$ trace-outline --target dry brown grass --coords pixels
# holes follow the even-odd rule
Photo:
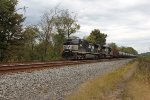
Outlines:
[[[104,77],[98,77],[95,79],[87,82],[81,85],[77,91],[76,91],[67,97],[67,100],[106,100],[106,97],[110,91],[112,91],[116,85],[116,84],[120,83],[123,79],[123,75],[129,70],[135,66],[135,63],[131,64],[129,64],[113,72],[109,73],[108,74],[103,76]]]
[[[138,64],[136,72],[133,78],[128,84],[127,88],[126,89],[126,93],[128,97],[125,99],[130,100],[150,100],[150,62],[149,64],[150,60],[150,57],[144,57],[146,58],[141,58],[137,61],[139,61],[139,64]]]
[[[127,93],[128,97],[127,96],[126,100],[150,100],[150,84],[147,84],[141,81],[142,82],[135,80],[131,80],[133,81],[129,82],[127,89]]]

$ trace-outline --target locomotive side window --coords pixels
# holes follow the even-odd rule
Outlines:
[[[69,39],[63,44],[66,45],[78,45],[79,43],[79,39]]]
[[[77,45],[79,44],[79,39],[74,39],[70,42],[72,42],[72,44]]]

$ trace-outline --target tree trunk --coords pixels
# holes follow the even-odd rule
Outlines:
[[[4,58],[4,54],[2,49],[0,49],[0,61],[2,62]]]

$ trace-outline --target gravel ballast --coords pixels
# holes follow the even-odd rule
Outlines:
[[[90,64],[74,65],[70,66],[66,66],[59,68],[50,69],[46,69],[38,71],[30,72],[32,73],[22,72],[16,73],[9,75],[1,75],[0,78],[0,100],[64,100],[65,95],[69,94],[69,93],[75,89],[82,83],[97,76],[99,76],[112,71],[115,70],[123,65],[128,63],[131,59],[127,59],[125,60],[120,60],[108,62],[103,62]]]

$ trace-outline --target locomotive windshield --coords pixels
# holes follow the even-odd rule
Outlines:
[[[81,42],[80,41],[79,39],[67,39],[67,41],[63,44],[66,45],[77,45]]]

